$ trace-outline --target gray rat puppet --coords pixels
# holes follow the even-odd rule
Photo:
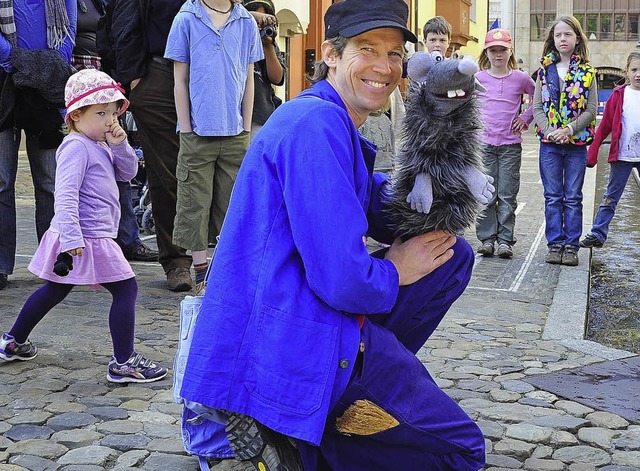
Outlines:
[[[406,113],[403,128],[403,143],[395,159],[395,171],[392,177],[390,205],[391,216],[397,228],[396,235],[406,239],[410,237],[434,230],[445,230],[451,233],[458,233],[474,224],[482,205],[488,203],[494,190],[492,178],[484,174],[478,137],[482,124],[474,90],[485,90],[474,78],[479,68],[472,56],[466,56],[461,59],[446,59],[439,53],[418,52],[413,55],[408,63],[407,70],[411,83],[407,93]]]

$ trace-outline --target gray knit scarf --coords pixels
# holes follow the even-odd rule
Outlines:
[[[17,38],[14,18],[13,5],[13,0],[0,0],[0,32],[9,42],[13,46],[17,46]]]
[[[64,0],[45,0],[45,10],[47,30],[47,45],[49,49],[55,50],[59,49],[70,34],[70,24]],[[13,0],[0,0],[0,32],[10,43],[13,47],[17,45],[17,40],[13,7]]]

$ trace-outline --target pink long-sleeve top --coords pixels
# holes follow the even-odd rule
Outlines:
[[[137,158],[131,146],[126,142],[115,145],[95,141],[79,133],[72,133],[64,139],[56,153],[55,214],[50,227],[61,234],[62,252],[85,246],[83,238],[116,238],[120,216],[119,192],[116,181],[129,181],[136,175],[138,167]]]
[[[490,145],[497,146],[520,143],[522,139],[521,134],[514,134],[511,128],[514,119],[519,116],[528,126],[533,120],[532,105],[532,99],[527,110],[521,113],[522,94],[528,94],[532,98],[535,90],[535,83],[529,75],[519,70],[513,70],[506,77],[495,77],[489,74],[487,70],[482,70],[476,74],[477,80],[486,88],[488,92],[478,92],[481,112],[483,118],[484,130],[480,138],[482,142]]]

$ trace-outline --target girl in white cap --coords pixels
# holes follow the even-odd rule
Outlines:
[[[28,298],[10,331],[0,338],[0,358],[6,361],[31,360],[37,356],[37,349],[28,339],[29,334],[51,309],[64,300],[76,285],[101,285],[113,295],[109,318],[109,325],[115,354],[109,363],[107,379],[112,382],[152,382],[167,376],[167,368],[158,366],[134,351],[135,304],[137,293],[137,285],[133,271],[115,241],[120,213],[116,181],[128,181],[135,176],[138,164],[134,152],[127,142],[125,133],[116,119],[129,106],[122,90],[106,73],[87,68],[71,76],[65,87],[66,120],[70,131],[56,153],[55,215],[28,268],[32,272],[47,282]]]

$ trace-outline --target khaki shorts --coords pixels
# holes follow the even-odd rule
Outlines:
[[[213,240],[219,234],[227,210],[232,189],[241,164],[250,142],[250,132],[244,131],[236,136],[200,136],[193,132],[180,133],[180,148],[176,167],[177,187],[177,210],[173,234],[173,244],[192,251],[207,250],[209,239]],[[209,237],[210,220],[213,234]]]

